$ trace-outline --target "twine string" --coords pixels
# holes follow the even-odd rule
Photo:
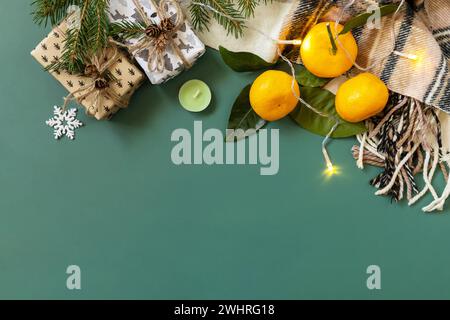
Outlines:
[[[179,47],[176,45],[174,36],[179,29],[184,25],[184,16],[181,8],[178,2],[174,0],[164,0],[160,1],[158,6],[153,0],[148,0],[154,7],[161,22],[157,25],[149,19],[142,5],[141,0],[132,0],[136,8],[138,14],[147,26],[142,37],[135,44],[124,44],[116,41],[116,44],[127,48],[135,58],[142,51],[148,50],[147,69],[152,72],[163,72],[165,68],[165,53],[168,47],[178,56],[186,68],[190,68],[192,65],[186,58]],[[169,8],[174,8],[176,14],[169,16]],[[173,16],[175,16],[175,21],[172,21]]]
[[[92,78],[92,83],[73,92],[64,98],[64,103],[62,109],[65,112],[69,103],[75,100],[81,104],[83,100],[90,96],[93,96],[93,106],[96,111],[103,113],[101,107],[104,100],[107,99],[111,100],[116,106],[121,107],[128,105],[128,101],[117,94],[106,79],[105,74],[112,65],[117,62],[119,55],[118,47],[112,46],[104,50],[100,53],[92,57],[90,63],[85,70],[85,75]]]
[[[103,50],[99,53],[91,57],[90,63],[85,70],[85,75],[92,78],[92,83],[73,92],[63,98],[64,100],[62,107],[63,112],[67,111],[67,107],[71,101],[76,101],[80,104],[88,97],[94,95],[93,102],[93,107],[99,112],[106,112],[100,108],[104,99],[108,99],[112,101],[114,105],[122,108],[127,106],[129,103],[129,99],[119,96],[110,86],[104,75],[107,70],[116,63],[120,55],[115,43],[112,39],[108,39],[111,46]],[[55,28],[61,36],[65,38],[65,32],[60,25],[55,27]],[[65,19],[66,22],[72,18],[75,13],[71,12]],[[86,112],[90,111],[86,107]]]

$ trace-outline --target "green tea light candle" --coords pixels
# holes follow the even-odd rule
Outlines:
[[[212,94],[210,89],[206,83],[200,80],[190,80],[185,83],[180,89],[179,94],[179,101],[183,108],[191,112],[199,112],[204,110],[211,104]]]

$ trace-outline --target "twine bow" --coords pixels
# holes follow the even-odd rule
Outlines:
[[[168,47],[171,47],[174,53],[179,57],[186,68],[190,68],[191,64],[186,59],[180,49],[176,44],[174,40],[175,33],[184,25],[184,16],[182,10],[177,1],[173,0],[161,0],[157,6],[152,0],[148,0],[155,6],[160,22],[158,25],[149,19],[140,2],[141,0],[133,0],[137,11],[141,18],[147,26],[142,37],[134,44],[127,46],[131,53],[135,56],[139,53],[145,50],[149,50],[148,59],[148,70],[152,72],[160,72],[164,71],[165,67],[164,55]],[[169,15],[166,5],[175,9],[175,14],[176,18],[174,22],[171,15]]]
[[[64,100],[63,110],[66,110],[67,104],[74,100],[80,103],[88,97],[92,96],[93,102],[92,108],[94,109],[97,118],[102,119],[111,111],[102,107],[104,100],[107,99],[111,100],[114,104],[116,106],[123,108],[128,105],[128,100],[118,95],[110,85],[112,80],[110,75],[108,77],[108,69],[115,63],[119,57],[119,53],[117,47],[111,46],[98,54],[91,58],[90,64],[86,66],[84,75],[92,79],[93,79],[92,83],[69,94]]]

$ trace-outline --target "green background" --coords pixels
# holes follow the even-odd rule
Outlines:
[[[66,91],[28,54],[49,31],[32,24],[29,1],[16,1],[2,1],[0,13],[1,96],[0,121],[0,298],[45,298],[208,299],[413,298],[450,298],[450,260],[450,214],[426,215],[419,210],[429,199],[412,208],[391,204],[390,199],[377,197],[368,182],[377,170],[358,171],[349,153],[354,139],[335,141],[330,146],[331,155],[342,171],[341,175],[328,180],[321,174],[324,166],[320,150],[321,138],[300,129],[289,118],[269,126],[280,129],[280,173],[275,176],[261,177],[257,166],[174,166],[170,159],[172,131],[177,128],[193,129],[193,120],[202,120],[205,128],[225,128],[231,105],[242,87],[250,82],[253,76],[232,73],[221,61],[217,53],[211,50],[189,71],[162,86],[144,85],[136,94],[129,109],[121,112],[111,122],[98,122],[80,113],[79,117],[87,126],[77,131],[77,141],[55,141],[44,121],[51,117],[53,105],[60,103]],[[212,87],[214,97],[212,108],[200,114],[190,114],[179,107],[176,97],[179,87],[186,81],[193,78],[203,79]],[[66,287],[66,267],[72,264],[80,265],[82,272],[82,291],[69,291]],[[374,263],[382,268],[382,291],[369,291],[366,286],[366,268]]]

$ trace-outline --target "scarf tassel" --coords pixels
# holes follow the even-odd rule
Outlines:
[[[448,168],[450,168],[450,153],[442,156],[442,140],[441,125],[435,110],[431,107],[424,105],[415,99],[392,93],[390,107],[387,108],[382,116],[372,118],[365,123],[369,130],[365,133],[357,136],[359,144],[352,148],[352,153],[358,168],[363,169],[365,164],[385,169],[370,182],[378,189],[375,194],[391,196],[393,200],[399,201],[406,198],[410,207],[427,194],[432,194],[433,201],[421,209],[426,212],[442,211],[445,203],[450,194],[450,181],[448,177]],[[437,170],[441,170],[446,182],[445,189],[440,197],[433,186],[433,179]],[[424,181],[424,186],[422,190],[418,189],[415,176],[421,173]]]

